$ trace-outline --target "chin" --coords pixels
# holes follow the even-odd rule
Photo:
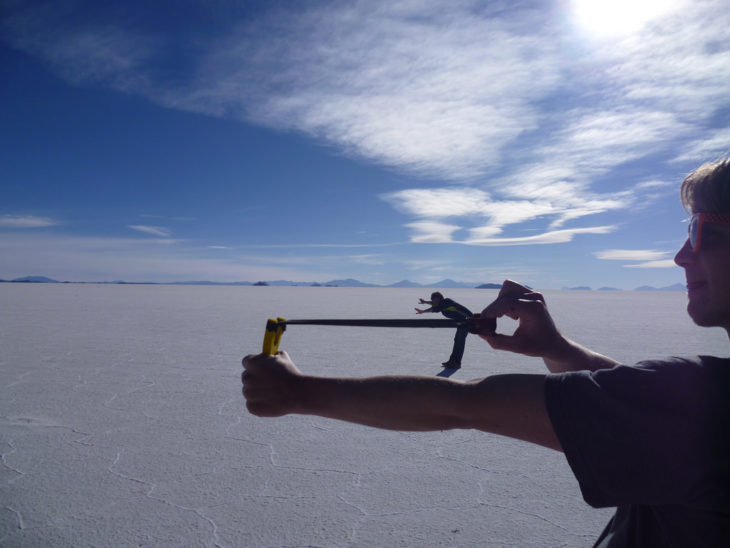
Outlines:
[[[687,304],[687,312],[690,317],[696,325],[704,327],[710,326],[708,323],[709,319],[708,316],[707,311],[703,305],[697,300],[692,300],[691,295]]]
[[[695,324],[702,327],[722,327],[727,329],[730,328],[730,319],[727,314],[723,314],[721,311],[717,310],[708,309],[690,300],[687,307],[688,314]]]

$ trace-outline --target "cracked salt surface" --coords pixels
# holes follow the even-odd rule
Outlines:
[[[586,546],[599,534],[612,511],[595,511],[584,504],[564,458],[557,452],[473,431],[410,433],[382,431],[314,417],[255,418],[246,412],[240,393],[240,358],[260,348],[266,317],[316,317],[408,317],[422,290],[384,289],[0,284],[0,529],[1,546],[311,546],[344,547],[401,546]],[[641,303],[608,295],[555,292],[547,298],[560,325],[579,341],[627,362],[660,355],[722,352],[726,343],[720,335],[683,324],[649,326],[626,323],[653,309],[659,318],[683,318],[684,296],[671,294],[641,294]],[[288,329],[282,344],[304,371],[326,375],[437,374],[454,335],[444,330],[374,330],[350,328],[310,328]],[[494,352],[476,338],[469,338],[463,367],[453,378],[468,379],[505,371],[542,372],[539,361]],[[459,289],[448,294],[476,310],[494,297],[492,291]],[[612,309],[620,320],[592,331],[585,311],[599,309],[610,315]],[[698,348],[671,348],[683,339]],[[631,343],[639,329],[644,334],[632,349]]]

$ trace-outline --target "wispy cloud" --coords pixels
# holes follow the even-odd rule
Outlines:
[[[481,190],[473,188],[412,189],[382,195],[384,199],[403,211],[420,219],[405,225],[413,231],[410,241],[418,243],[441,243],[456,242],[474,245],[520,245],[561,243],[569,241],[577,234],[604,233],[613,230],[614,226],[600,226],[555,230],[569,220],[622,207],[628,203],[626,199],[580,196],[570,191],[570,185],[553,185],[553,187],[536,192],[526,200],[493,200],[489,194]],[[554,217],[549,230],[541,234],[522,237],[495,237],[503,232],[504,227],[534,220],[543,217]],[[462,230],[468,234],[460,239],[455,239],[454,234]],[[460,220],[461,224],[445,223],[443,219]]]
[[[559,230],[549,231],[536,235],[521,237],[489,238],[476,238],[464,241],[463,243],[471,245],[494,246],[551,244],[564,243],[571,241],[575,235],[582,234],[606,234],[614,231],[616,227],[611,225],[599,226]]]
[[[460,226],[433,221],[421,221],[407,224],[406,226],[413,229],[414,233],[411,238],[411,241],[417,243],[448,243],[453,242],[452,234],[461,228]]]
[[[59,225],[58,222],[50,218],[46,217],[15,215],[2,215],[0,218],[0,228],[7,228],[23,229],[28,228],[41,228]]]
[[[381,265],[386,263],[386,262],[383,256],[378,254],[366,254],[364,255],[352,255],[348,258],[355,263],[359,264],[368,265]]]
[[[378,1],[363,3],[318,3],[265,12],[258,19],[232,26],[215,39],[198,44],[191,72],[162,80],[156,66],[162,42],[175,47],[172,36],[145,36],[124,27],[57,17],[58,8],[30,8],[7,20],[5,28],[15,45],[45,59],[71,82],[102,82],[122,90],[143,95],[165,106],[223,116],[231,116],[286,130],[297,130],[328,142],[346,152],[415,171],[452,178],[477,175],[502,158],[502,148],[526,131],[537,129],[539,113],[534,103],[560,82],[556,45],[535,31],[543,26],[529,24],[543,16],[536,10],[480,10],[483,16],[476,16],[472,1],[391,3]]]
[[[315,243],[297,244],[242,244],[235,247],[239,248],[254,249],[295,249],[300,248],[304,249],[317,248],[331,248],[335,249],[360,248],[376,248],[397,246],[403,244],[403,242],[394,242],[390,243],[368,243],[362,244],[358,243],[354,244],[347,243],[343,244]]]
[[[664,260],[650,261],[634,264],[623,265],[628,268],[676,268],[677,266],[672,259],[666,259]]]
[[[540,4],[539,8],[495,4],[490,8],[469,0],[392,2],[375,0],[368,2],[322,2],[262,10],[255,19],[235,18],[214,37],[199,39],[194,49],[186,48],[186,72],[159,71],[159,60],[183,47],[172,33],[146,34],[125,24],[125,17],[97,19],[51,3],[29,5],[13,11],[2,25],[8,39],[17,47],[43,58],[70,81],[101,83],[145,97],[169,107],[244,119],[280,129],[302,131],[357,156],[442,178],[457,179],[485,174],[509,158],[508,147],[543,134],[534,159],[542,164],[546,155],[571,151],[563,166],[578,165],[604,169],[673,145],[678,136],[704,133],[716,110],[726,104],[730,81],[718,77],[730,63],[728,13],[716,1],[692,2],[662,15],[636,32],[609,43],[579,43],[564,20],[570,3]],[[568,98],[568,107],[551,103],[558,93]]]
[[[170,237],[171,232],[168,228],[156,226],[138,225],[127,225],[128,228],[141,232],[164,238]]]
[[[614,249],[595,252],[594,255],[599,259],[607,260],[636,261],[653,261],[665,258],[668,253],[669,252],[652,250],[633,250]]]
[[[720,128],[722,129],[712,130],[708,131],[705,137],[692,142],[675,158],[674,162],[702,162],[713,159],[730,155],[730,128]]]
[[[635,250],[613,249],[596,252],[594,254],[598,259],[607,260],[630,261],[639,261],[638,263],[622,265],[627,268],[666,268],[677,267],[672,258],[666,258],[672,253],[667,251],[649,250]]]
[[[562,179],[568,178],[580,181],[589,181],[613,168],[664,149],[668,144],[689,131],[690,127],[673,113],[664,111],[653,105],[638,105],[625,100],[619,105],[613,105],[612,110],[595,110],[597,105],[583,106],[566,112],[564,126],[553,133],[550,140],[536,149],[536,157],[542,165],[555,165]]]
[[[210,50],[201,75],[202,81],[219,83],[206,106],[232,107],[260,123],[284,129],[295,129],[332,143],[347,152],[390,165],[453,179],[482,173],[486,165],[500,161],[503,147],[527,130],[536,129],[538,113],[533,103],[559,80],[554,63],[549,61],[556,50],[534,33],[522,33],[519,28],[527,24],[523,18],[537,18],[537,13],[521,10],[521,17],[475,17],[472,2],[370,2],[312,4],[303,12],[276,13],[267,19],[237,28]],[[200,96],[189,96],[186,105],[203,106]]]
[[[50,2],[39,2],[22,6],[14,6],[15,10],[8,10],[2,22],[5,38],[16,47],[41,58],[63,77],[74,84],[99,83],[132,93],[149,94],[153,85],[145,75],[154,59],[160,45],[159,38],[143,34],[123,24],[125,17],[93,19],[80,3],[61,4]]]
[[[730,79],[721,77],[730,65],[730,12],[715,1],[685,2],[619,37],[590,41],[565,23],[569,2],[541,3],[539,9],[508,3],[485,4],[469,0],[394,2],[375,0],[367,2],[316,2],[265,8],[254,17],[233,17],[211,37],[202,32],[192,49],[172,33],[147,34],[124,24],[125,18],[97,20],[52,3],[23,5],[6,18],[2,28],[13,45],[45,60],[70,82],[102,84],[147,98],[167,107],[231,118],[309,135],[341,152],[438,180],[443,188],[413,188],[387,194],[383,197],[407,215],[413,242],[455,242],[482,245],[514,245],[565,242],[577,234],[606,233],[612,226],[574,226],[589,216],[645,205],[660,195],[645,181],[657,181],[650,168],[639,174],[639,182],[606,176],[641,159],[660,157],[692,162],[727,151],[730,133],[718,124],[717,113],[727,107]],[[506,234],[508,228],[530,221],[543,223],[542,234],[525,237]],[[178,72],[160,71],[160,60],[185,47],[185,60]],[[170,236],[166,228],[136,225],[132,229],[163,237]]]

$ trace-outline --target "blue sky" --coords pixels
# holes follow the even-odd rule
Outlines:
[[[304,282],[351,278],[388,285],[404,278],[427,284],[446,278],[483,283],[511,278],[545,289],[581,285],[628,288],[683,282],[683,273],[671,260],[687,233],[676,189],[687,172],[730,151],[730,16],[723,0],[574,2],[368,1],[245,2],[198,0],[139,2],[5,1],[0,27],[0,279],[39,274],[70,281],[292,280]]]

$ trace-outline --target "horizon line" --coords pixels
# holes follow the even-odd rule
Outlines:
[[[307,282],[299,282],[290,280],[246,281],[239,281],[227,282],[208,280],[165,281],[127,281],[123,280],[101,281],[84,281],[58,280],[44,276],[31,275],[12,279],[0,278],[0,283],[76,284],[121,285],[176,285],[266,287],[346,287],[398,289],[428,289],[435,288],[458,289],[501,289],[502,283],[488,282],[481,283],[473,282],[461,282],[447,278],[433,284],[415,282],[406,279],[390,284],[379,284],[364,282],[354,278],[337,279],[326,282],[311,281]],[[543,290],[628,291],[638,291],[643,290],[662,291],[666,290],[673,291],[686,290],[685,284],[679,282],[670,285],[658,287],[647,285],[642,285],[632,289],[604,286],[595,289],[590,286],[582,285],[571,287],[547,288]],[[335,282],[349,282],[354,285],[341,285]]]

